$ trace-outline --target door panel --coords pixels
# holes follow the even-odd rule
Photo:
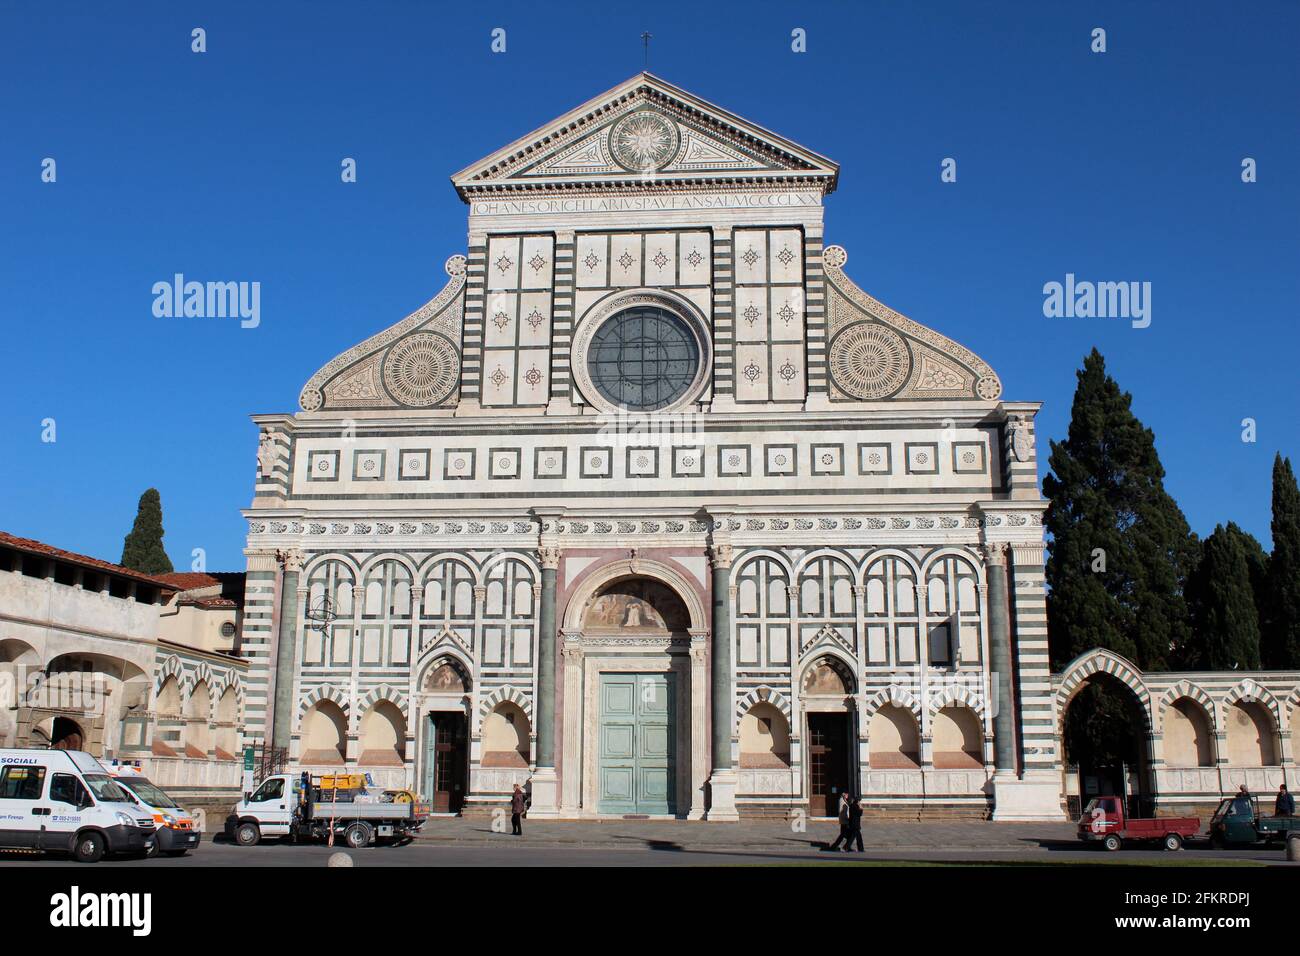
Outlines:
[[[851,770],[849,744],[849,714],[808,714],[809,738],[809,775],[810,813],[814,816],[837,817],[840,794],[846,789],[851,790]]]
[[[459,813],[462,809],[467,783],[467,744],[466,719],[463,713],[439,712],[430,716],[432,747],[431,761],[432,773],[432,783],[430,790],[432,809],[434,813]]]
[[[601,676],[598,787],[600,812],[630,814],[666,814],[675,812],[675,715],[674,686],[672,676],[663,674],[607,674]]]

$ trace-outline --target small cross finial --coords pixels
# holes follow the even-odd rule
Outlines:
[[[644,48],[644,69],[648,71],[649,59],[649,47],[650,41],[654,36],[648,32],[642,32],[641,37]]]

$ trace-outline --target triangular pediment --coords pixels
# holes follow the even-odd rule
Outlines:
[[[702,183],[725,177],[729,183],[775,181],[817,185],[829,194],[835,185],[839,167],[830,160],[647,73],[641,73],[459,172],[451,180],[465,200],[475,193],[517,189],[642,186],[648,183]]]

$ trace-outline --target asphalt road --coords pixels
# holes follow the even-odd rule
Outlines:
[[[1159,850],[1123,850],[1116,853],[1066,845],[1060,848],[907,850],[870,849],[865,853],[710,848],[624,848],[512,845],[504,834],[500,845],[417,842],[399,847],[383,847],[346,851],[354,866],[433,867],[509,866],[514,867],[628,867],[838,864],[863,860],[928,863],[945,862],[1006,864],[1111,863],[1164,865],[1201,859],[1209,863],[1242,860],[1284,864],[1283,851],[1276,849],[1241,849],[1220,851],[1188,847],[1175,854]],[[339,848],[268,843],[249,848],[222,843],[205,842],[197,851],[181,858],[130,859],[108,858],[95,867],[187,868],[204,867],[291,866],[324,867]],[[65,858],[0,853],[0,867],[76,867],[85,866]]]

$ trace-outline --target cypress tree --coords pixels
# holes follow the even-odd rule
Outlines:
[[[1290,460],[1277,453],[1272,476],[1272,514],[1271,529],[1273,549],[1268,568],[1267,628],[1264,643],[1264,664],[1269,667],[1284,668],[1300,668],[1300,492]]]
[[[137,513],[132,529],[125,538],[122,556],[119,563],[123,566],[147,574],[160,574],[173,572],[173,566],[166,553],[163,543],[164,534],[160,493],[151,487],[143,493],[139,500]]]
[[[1180,663],[1194,667],[1213,670],[1258,669],[1260,665],[1260,633],[1258,609],[1250,576],[1250,563],[1247,556],[1251,544],[1262,555],[1258,542],[1232,522],[1226,528],[1221,525],[1204,541],[1201,560],[1187,583],[1193,623],[1193,637],[1182,650]]]
[[[1053,441],[1043,488],[1049,502],[1045,525],[1051,536],[1047,565],[1049,637],[1053,662],[1058,667],[1093,646],[1111,649],[1149,670],[1167,669],[1171,653],[1191,637],[1190,617],[1183,590],[1199,548],[1180,509],[1163,487],[1164,473],[1151,432],[1132,414],[1131,399],[1106,372],[1103,358],[1094,347],[1079,372],[1068,435],[1064,442]]]

